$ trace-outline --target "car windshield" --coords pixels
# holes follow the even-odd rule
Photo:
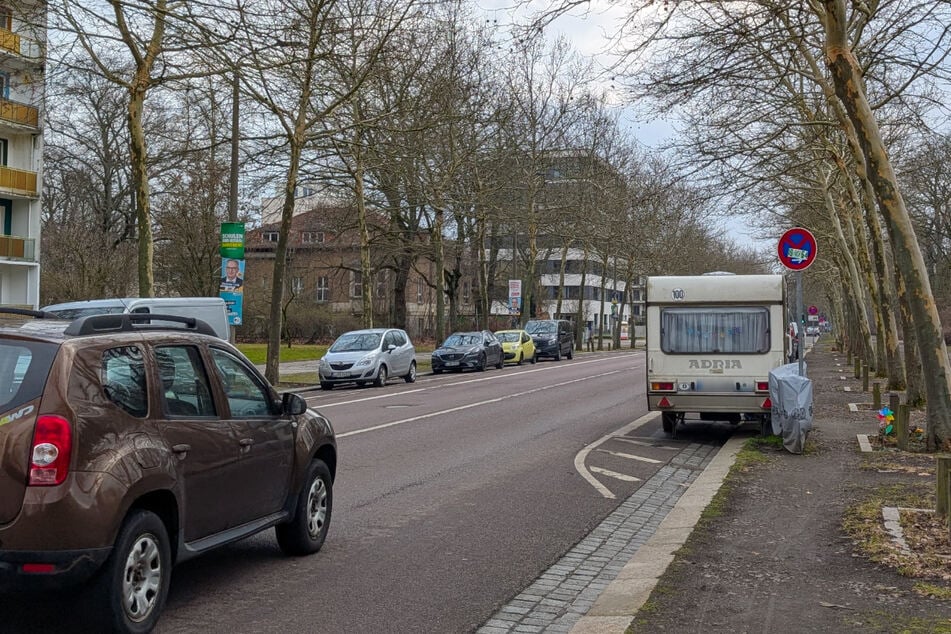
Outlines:
[[[347,333],[339,337],[330,348],[329,352],[369,351],[379,348],[381,337],[380,333]]]
[[[530,323],[526,325],[526,331],[530,334],[555,334],[555,324],[548,322],[538,322],[536,323]]]
[[[443,345],[445,347],[472,346],[481,344],[482,339],[480,335],[464,334],[455,334],[447,338]]]
[[[496,334],[497,338],[502,342],[513,342],[518,343],[520,340],[520,333],[516,332],[500,332]]]

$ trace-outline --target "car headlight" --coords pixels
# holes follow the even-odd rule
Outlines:
[[[361,359],[354,365],[358,367],[368,366],[372,364],[374,360],[374,356],[368,355]]]
[[[319,368],[325,369],[329,369],[330,365],[326,358],[321,358],[318,363]]]

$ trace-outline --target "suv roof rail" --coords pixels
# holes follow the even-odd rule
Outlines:
[[[58,316],[51,312],[46,311],[9,307],[0,307],[0,313],[15,314],[15,315],[30,316],[37,318],[57,319]]]
[[[99,334],[106,332],[125,332],[149,329],[183,329],[175,326],[149,324],[139,325],[134,322],[147,322],[156,321],[175,322],[183,324],[186,330],[208,335],[216,336],[215,332],[207,322],[193,317],[152,313],[123,313],[119,314],[103,314],[84,316],[73,321],[64,331],[64,335],[75,336]]]

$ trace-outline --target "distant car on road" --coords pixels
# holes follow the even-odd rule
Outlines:
[[[533,341],[526,331],[518,329],[514,330],[507,330],[497,331],[495,334],[501,343],[505,361],[511,361],[520,366],[526,360],[533,364],[537,362],[537,355]]]
[[[492,332],[484,330],[471,332],[457,332],[450,335],[432,354],[432,369],[434,374],[438,374],[444,371],[461,371],[465,369],[484,371],[488,365],[492,365],[501,370],[504,365],[504,357],[501,344]]]
[[[318,363],[318,376],[321,389],[332,390],[335,384],[350,383],[364,385],[371,382],[378,387],[384,386],[390,376],[400,376],[408,383],[416,382],[417,374],[414,346],[406,332],[400,329],[377,328],[351,331],[339,336]]]
[[[818,336],[820,333],[820,328],[817,326],[808,326],[806,329],[806,335],[811,336]]]
[[[532,337],[538,357],[549,357],[559,362],[563,356],[570,360],[573,356],[574,343],[575,337],[573,323],[567,320],[542,319],[538,320],[529,320],[525,326],[525,331]]]

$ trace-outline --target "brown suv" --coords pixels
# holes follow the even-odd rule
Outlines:
[[[50,319],[47,312],[0,310],[0,590],[55,588],[91,580],[91,591],[109,630],[149,632],[158,620],[166,597],[173,564],[274,526],[281,550],[293,556],[320,550],[329,528],[337,454],[334,432],[328,420],[307,407],[300,395],[278,394],[238,350],[215,336],[208,324],[192,318],[143,314],[95,315],[69,322]],[[165,327],[148,324],[160,316]]]

